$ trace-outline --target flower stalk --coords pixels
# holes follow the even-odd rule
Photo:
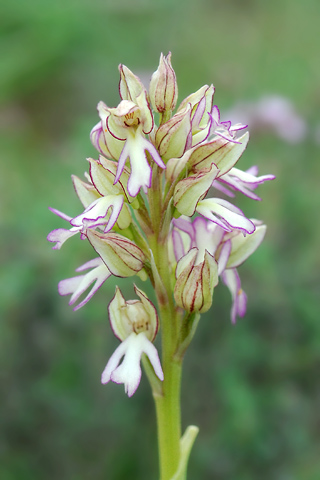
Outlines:
[[[190,425],[182,437],[180,396],[183,358],[200,322],[200,316],[212,306],[214,289],[221,278],[232,294],[231,323],[245,315],[247,300],[237,268],[254,252],[263,240],[267,228],[260,221],[248,218],[239,208],[221,195],[234,198],[237,191],[254,200],[261,200],[254,191],[260,184],[273,179],[272,175],[259,176],[255,166],[245,172],[235,166],[247,146],[248,133],[238,135],[246,126],[220,120],[220,111],[213,101],[214,87],[206,85],[183,100],[174,114],[178,93],[177,81],[170,54],[160,57],[159,67],[152,77],[148,92],[137,76],[123,65],[119,65],[120,77],[119,89],[121,100],[117,108],[111,108],[102,102],[98,104],[99,122],[91,131],[90,138],[99,155],[98,160],[89,159],[89,171],[84,181],[73,176],[73,185],[84,210],[73,218],[55,209],[50,210],[68,223],[70,228],[59,228],[49,233],[48,238],[57,250],[70,238],[76,236],[91,243],[95,257],[76,269],[82,275],[59,281],[60,295],[71,295],[70,306],[79,301],[74,310],[83,307],[112,275],[119,277],[138,277],[140,281],[150,280],[157,302],[154,306],[146,293],[135,285],[136,299],[126,300],[118,287],[108,309],[111,330],[120,342],[104,368],[101,380],[103,385],[109,382],[122,383],[129,398],[137,391],[142,373],[141,363],[149,380],[156,406],[160,471],[160,480],[186,480],[188,459],[198,428]],[[154,342],[159,331],[161,338],[161,362]],[[154,112],[159,116],[159,125],[155,123]]]

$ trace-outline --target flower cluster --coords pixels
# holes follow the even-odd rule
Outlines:
[[[246,217],[243,212],[226,198],[234,198],[237,191],[255,200],[260,200],[255,191],[259,184],[272,179],[273,175],[259,176],[256,165],[245,172],[235,166],[247,146],[249,135],[242,124],[232,125],[230,121],[221,121],[219,108],[214,104],[214,87],[206,85],[183,100],[174,113],[177,103],[178,89],[170,53],[166,56],[161,55],[158,70],[152,75],[148,92],[139,79],[125,65],[120,65],[120,104],[112,109],[102,102],[98,104],[99,121],[90,133],[91,141],[99,154],[98,159],[88,158],[89,170],[85,180],[73,176],[74,188],[84,210],[74,218],[54,209],[50,210],[69,223],[69,227],[55,229],[47,236],[57,250],[72,236],[79,234],[81,239],[89,241],[97,255],[76,270],[80,275],[61,281],[58,287],[60,295],[71,295],[70,302],[76,310],[86,304],[100,287],[110,276],[127,277],[137,275],[143,280],[150,279],[160,304],[165,297],[186,320],[190,315],[207,311],[212,303],[213,290],[220,276],[231,292],[232,298],[231,318],[233,323],[245,314],[247,297],[241,287],[240,278],[236,268],[255,251],[263,239],[266,229],[262,222]],[[141,380],[140,359],[143,352],[147,355],[158,379],[163,380],[163,374],[157,352],[153,344],[158,328],[158,317],[156,309],[144,293],[135,286],[136,293],[140,299],[126,302],[118,288],[109,306],[109,317],[114,334],[122,341],[110,359],[102,376],[102,382],[124,383],[128,396],[133,394]]]

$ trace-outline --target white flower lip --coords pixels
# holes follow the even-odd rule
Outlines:
[[[93,284],[93,286],[86,296],[78,305],[74,307],[74,311],[75,311],[84,306],[93,296],[102,285],[111,275],[111,273],[99,257],[98,257],[77,268],[76,271],[81,272],[90,269],[90,271],[82,275],[59,281],[58,288],[59,294],[63,296],[67,295],[71,295],[69,305],[74,305],[83,293]]]
[[[225,230],[229,232],[235,229],[241,231],[245,234],[250,234],[254,232],[256,227],[252,221],[246,218],[241,210],[225,200],[218,198],[210,198],[199,201],[196,210],[200,214],[218,225]]]
[[[143,332],[138,334],[133,333],[123,341],[111,356],[102,374],[101,380],[102,384],[107,384],[110,380],[118,384],[123,383],[125,387],[125,391],[130,398],[133,395],[137,389],[139,385],[141,377],[141,371],[140,362],[142,354],[145,353],[149,359],[154,369],[155,373],[162,382],[164,377],[157,350],[151,342],[147,338]],[[122,363],[120,364],[122,357],[124,357]]]

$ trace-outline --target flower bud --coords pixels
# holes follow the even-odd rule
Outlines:
[[[213,164],[209,167],[196,174],[190,176],[178,182],[174,192],[174,205],[182,215],[191,216],[194,214],[198,201],[205,196],[213,181],[219,173],[219,169]]]
[[[179,106],[177,112],[178,113],[185,108],[187,104],[191,104],[192,114],[191,112],[192,124],[192,133],[193,135],[197,133],[208,125],[209,119],[208,113],[211,112],[213,101],[214,92],[215,90],[213,86],[204,85],[196,92],[190,95],[183,100]]]
[[[166,57],[161,52],[159,67],[152,75],[149,88],[149,94],[153,109],[161,113],[174,110],[177,101],[178,93],[178,89],[176,80],[176,76],[171,64],[171,51]]]
[[[119,92],[122,100],[128,100],[132,101],[136,103],[136,99],[141,93],[146,90],[140,79],[135,75],[134,75],[132,71],[124,65],[120,64],[119,67],[120,77],[119,88]]]
[[[180,259],[177,265],[176,274],[177,279],[174,291],[174,297],[177,304],[189,313],[196,312],[204,313],[211,308],[213,291],[218,282],[218,268],[217,263],[212,255],[205,251],[204,260],[200,263],[196,263],[198,252],[198,248],[192,248],[185,256]]]
[[[120,234],[110,233],[102,234],[96,231],[88,229],[86,233],[88,239],[95,250],[113,275],[121,277],[128,277],[136,274],[143,268],[145,256],[141,249],[136,244]]]
[[[162,158],[168,160],[173,157],[180,158],[187,149],[191,147],[191,143],[192,139],[191,134],[191,106],[187,104],[187,107],[179,113],[174,115],[172,118],[165,123],[161,125],[157,131],[155,140],[156,142],[156,146]]]
[[[194,171],[199,171],[213,162],[217,165],[220,171],[219,177],[229,171],[237,162],[246,148],[249,138],[248,132],[241,137],[237,139],[237,144],[220,137],[216,137],[211,141],[204,144],[200,145],[194,149],[189,159],[188,164],[192,169]]]

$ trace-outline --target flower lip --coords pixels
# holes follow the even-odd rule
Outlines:
[[[146,153],[147,151],[158,166],[165,169],[166,167],[156,149],[151,142],[149,142],[143,135],[137,134],[135,135],[129,135],[122,149],[118,162],[117,170],[114,183],[117,183],[125,167],[125,163],[128,157],[130,159],[131,171],[127,186],[128,192],[131,197],[135,197],[139,192],[142,187],[146,192],[146,189],[151,187],[151,182],[152,170],[147,160]]]
[[[63,244],[70,238],[81,231],[81,228],[75,227],[70,228],[72,229],[67,229],[61,228],[55,229],[48,234],[47,239],[49,242],[56,243],[52,248],[53,250],[60,249]],[[49,210],[58,216],[65,220],[69,222],[73,218],[56,209],[49,207]]]
[[[276,178],[274,175],[264,175],[257,178],[258,171],[257,167],[254,166],[246,171],[242,171],[234,167],[229,171],[221,176],[218,180],[213,182],[213,186],[220,190],[224,193],[230,197],[234,197],[233,191],[239,191],[248,197],[254,200],[261,201],[261,198],[252,191],[258,187],[258,186],[266,181],[272,180]],[[220,182],[227,187],[225,187],[219,184]],[[227,188],[228,187],[232,189],[230,190]]]
[[[140,362],[142,354],[145,353],[148,357],[152,366],[153,366],[155,373],[162,382],[164,377],[159,358],[158,353],[155,347],[147,338],[143,332],[138,334],[133,333],[122,342],[111,356],[101,376],[101,382],[104,384],[108,383],[110,380],[118,384],[123,383],[125,387],[125,391],[130,398],[134,394],[138,387],[141,379],[141,371]],[[120,363],[122,357],[124,357],[122,363]]]
[[[200,214],[218,225],[228,232],[235,230],[240,230],[245,234],[249,233],[250,234],[254,232],[256,227],[252,221],[245,217],[241,209],[235,206],[226,200],[219,198],[209,198],[201,201],[198,204],[196,210]],[[219,219],[216,215],[217,215],[221,218]]]
[[[73,308],[74,312],[84,306],[93,296],[102,285],[111,275],[111,273],[99,257],[85,263],[76,269],[76,272],[82,272],[91,268],[91,271],[79,276],[61,280],[58,285],[58,291],[61,296],[71,295],[69,305],[74,305],[84,292],[93,284],[92,288],[83,300]]]
[[[68,229],[59,228],[52,231],[48,234],[47,239],[48,241],[53,243],[56,242],[56,243],[57,244],[52,247],[53,250],[59,250],[61,247],[65,242],[67,240],[76,234],[79,233],[80,229],[74,227],[68,230]]]

